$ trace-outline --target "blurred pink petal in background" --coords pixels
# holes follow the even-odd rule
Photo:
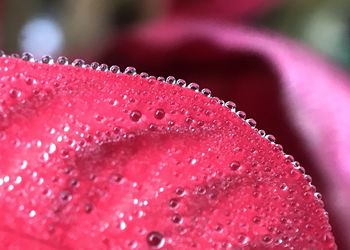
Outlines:
[[[236,1],[228,0],[209,0],[205,1],[199,0],[174,0],[170,2],[170,6],[171,14],[175,15],[184,16],[195,18],[201,17],[202,18],[208,18],[229,19],[233,20],[242,19],[260,14],[264,11],[276,5],[281,0],[252,0],[248,1],[244,0],[234,0]]]

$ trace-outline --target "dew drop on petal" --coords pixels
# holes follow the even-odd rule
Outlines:
[[[171,199],[169,202],[169,207],[172,208],[177,208],[177,207],[179,203],[180,202],[176,199]]]
[[[155,118],[160,120],[160,119],[164,118],[165,114],[165,111],[162,109],[157,109],[154,114],[154,116]]]
[[[161,248],[164,244],[165,243],[164,236],[158,232],[154,231],[151,231],[147,236],[146,240],[148,245],[154,248]]]
[[[142,116],[142,113],[141,112],[137,110],[133,110],[130,114],[130,119],[135,122],[138,122]]]
[[[239,169],[240,167],[240,163],[238,161],[234,161],[230,163],[229,166],[232,171],[235,171]]]
[[[171,219],[173,223],[177,224],[181,224],[183,220],[183,218],[178,214],[174,214],[176,215],[173,215]]]

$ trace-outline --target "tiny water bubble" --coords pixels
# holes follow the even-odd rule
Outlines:
[[[185,189],[182,187],[177,187],[175,191],[175,193],[179,196],[183,196],[185,193]]]
[[[85,65],[85,61],[81,59],[75,59],[72,63],[73,66],[79,67],[83,67]]]
[[[238,242],[242,245],[246,245],[249,241],[250,240],[248,236],[242,233],[240,234],[239,234],[237,238]]]
[[[64,56],[61,56],[57,58],[57,63],[61,65],[67,65],[69,61],[68,62],[68,58]]]
[[[166,78],[166,82],[170,84],[175,84],[176,82],[176,81],[175,77],[171,76],[169,76]]]
[[[34,57],[31,53],[25,52],[22,54],[22,60],[27,61],[34,61]]]
[[[160,108],[161,109],[157,109],[154,114],[154,117],[159,120],[163,118],[164,118],[165,114],[165,111],[164,110]]]
[[[169,201],[169,207],[175,209],[173,208],[177,208],[179,204],[179,200],[175,198],[171,199]]]
[[[179,85],[183,87],[187,86],[186,85],[186,81],[182,79],[178,79],[175,84]]]
[[[236,104],[235,103],[231,101],[227,101],[225,104],[225,106],[231,110],[231,111],[235,111],[236,107]]]
[[[156,78],[158,79],[157,80],[161,82],[165,82],[165,78],[161,76],[160,76]]]
[[[163,247],[163,246],[165,242],[164,236],[160,233],[156,231],[153,231],[149,233],[146,238],[147,244],[151,247],[155,248],[159,248]]]
[[[229,168],[233,171],[234,171],[238,170],[241,166],[240,162],[236,161],[234,161],[229,164]]]
[[[20,97],[22,93],[21,92],[19,89],[13,88],[14,89],[10,89],[9,93],[10,97],[14,98],[15,99]]]
[[[272,237],[269,235],[264,235],[262,239],[263,242],[267,244],[272,242]]]
[[[200,87],[197,83],[191,83],[187,86],[190,90],[191,89],[195,91],[199,91]]]
[[[250,118],[245,121],[253,128],[255,128],[257,124],[255,120],[251,118]]]
[[[88,214],[92,212],[93,208],[92,204],[91,203],[87,203],[84,205],[84,209],[85,213],[89,213]]]
[[[120,71],[120,70],[119,66],[115,65],[114,65],[110,67],[110,71],[113,73],[119,73]]]
[[[53,60],[51,56],[45,55],[47,56],[43,56],[41,59],[41,62],[45,64],[53,64]]]
[[[202,89],[201,93],[206,96],[210,97],[211,95],[211,90],[210,90],[206,88],[205,88],[203,89]]]
[[[266,139],[272,143],[275,143],[276,139],[273,135],[269,134],[265,136]]]
[[[92,62],[90,65],[91,68],[95,70],[97,70],[99,66],[99,63],[97,62]]]
[[[149,74],[145,72],[141,72],[143,73],[140,73],[141,78],[148,78],[149,76]]]
[[[100,64],[97,69],[98,70],[103,71],[104,72],[108,70],[108,65],[104,64]]]
[[[237,111],[236,113],[240,118],[245,119],[246,119],[246,113],[242,111]]]
[[[125,74],[134,75],[136,74],[136,69],[133,67],[126,67],[124,71]]]
[[[130,115],[130,119],[135,122],[137,122],[141,119],[142,115],[142,114],[141,112],[137,110],[132,110],[134,111],[131,111]]]
[[[171,219],[173,223],[178,224],[182,224],[183,220],[182,216],[178,214],[176,214],[172,216]]]

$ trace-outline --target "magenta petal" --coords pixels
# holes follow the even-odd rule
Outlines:
[[[279,0],[249,0],[251,1],[243,0],[209,0],[205,1],[201,0],[171,0],[169,4],[171,13],[169,14],[191,17],[191,18],[196,17],[214,18],[225,19],[241,19],[246,17],[250,17],[263,12],[274,6],[281,1]]]
[[[322,58],[293,42],[270,33],[265,33],[242,27],[220,25],[191,21],[166,21],[139,29],[118,41],[117,47],[113,46],[104,59],[111,63],[122,62],[138,66],[140,70],[145,70],[154,74],[165,73],[189,80],[197,80],[203,88],[209,86],[218,97],[237,101],[238,107],[257,119],[259,128],[266,129],[277,136],[278,142],[282,144],[288,153],[294,155],[314,178],[314,183],[323,194],[339,246],[350,249],[350,239],[346,236],[350,229],[350,156],[350,115],[350,83],[348,75]]]

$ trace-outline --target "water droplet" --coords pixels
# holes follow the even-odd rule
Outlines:
[[[120,72],[120,68],[116,65],[114,65],[110,67],[110,71],[113,73],[119,73]]]
[[[277,140],[276,139],[273,135],[268,134],[270,135],[266,135],[265,138],[271,142],[273,143]]]
[[[31,210],[29,213],[29,217],[31,217],[32,218],[36,216],[36,211],[35,210]]]
[[[68,63],[68,58],[63,56],[60,56],[59,58],[58,56],[57,63],[63,65],[67,65]]]
[[[175,77],[171,76],[169,76],[166,78],[166,82],[170,84],[175,84],[176,80]]]
[[[146,239],[149,246],[156,248],[159,248],[163,246],[165,242],[164,237],[163,235],[158,232],[154,231],[153,231],[148,234]]]
[[[149,76],[149,74],[145,72],[141,72],[143,73],[140,73],[141,78],[148,78]]]
[[[165,114],[165,111],[162,109],[157,109],[154,114],[154,116],[155,118],[160,120],[160,119],[164,118]]]
[[[156,78],[158,79],[157,80],[161,82],[165,82],[165,78],[161,76],[160,76]]]
[[[125,74],[134,75],[136,74],[136,69],[133,67],[127,67],[124,71]]]
[[[69,182],[71,187],[77,187],[79,185],[79,181],[75,178],[72,178]]]
[[[168,126],[171,127],[173,127],[175,124],[175,122],[171,120],[168,121]]]
[[[85,61],[81,59],[75,59],[72,63],[73,66],[79,67],[83,67],[85,63]]]
[[[111,181],[115,183],[120,183],[122,181],[123,177],[122,175],[118,174],[113,174],[111,177]]]
[[[288,185],[287,187],[286,183],[282,183],[280,186],[280,189],[284,191],[286,191],[288,189]]]
[[[140,119],[142,115],[142,113],[140,111],[134,110],[130,113],[130,119],[135,122],[138,122]]]
[[[316,192],[315,191],[314,196],[317,200],[321,200],[322,199],[322,195],[320,193]]]
[[[214,227],[217,232],[223,232],[224,227],[223,229],[223,225],[219,224],[216,224],[215,227]]]
[[[22,60],[27,61],[34,61],[34,58],[32,54],[27,52],[24,52],[22,55]]]
[[[126,221],[121,221],[120,225],[120,229],[123,230],[125,230],[127,226],[125,222]]]
[[[195,91],[198,91],[200,87],[197,83],[190,83],[187,87]]]
[[[66,191],[62,191],[60,194],[60,198],[63,202],[67,202],[70,201],[71,197],[72,199],[70,192]]]
[[[179,200],[174,198],[175,199],[171,199],[169,202],[169,207],[172,208],[177,208],[179,203]]]
[[[84,211],[87,213],[91,213],[93,209],[93,207],[91,203],[86,203],[84,206]]]
[[[51,56],[44,56],[41,58],[41,62],[45,64],[52,64],[53,62],[53,60]]]
[[[251,119],[247,119],[246,122],[253,128],[255,128],[257,124],[255,120],[250,118]]]
[[[157,125],[156,125],[152,123],[149,125],[149,130],[152,131],[157,131],[157,127],[158,129]]]
[[[264,235],[262,239],[264,243],[271,243],[272,241],[272,237],[269,235]]]
[[[9,95],[13,98],[19,98],[21,95],[21,91],[17,89],[14,88],[9,91]]]
[[[206,187],[201,186],[197,186],[195,189],[195,193],[202,195],[206,194],[207,190]]]
[[[20,184],[22,181],[22,177],[21,176],[17,176],[15,180],[15,184]]]
[[[183,222],[183,218],[178,214],[174,214],[176,215],[173,215],[171,219],[172,221],[173,222],[177,224],[181,224]]]
[[[234,102],[230,101],[229,101],[225,103],[225,106],[231,110],[231,111],[235,111],[236,107],[236,104]]]
[[[205,88],[203,89],[202,89],[201,93],[206,96],[210,97],[211,95],[211,90],[210,90],[206,88]]]
[[[179,196],[183,196],[185,193],[185,191],[183,187],[177,187],[175,191],[175,193]]]
[[[186,86],[186,81],[182,79],[178,79],[176,82],[176,84],[181,86],[184,87]]]
[[[253,219],[253,223],[258,224],[260,223],[261,219],[259,216],[254,216]]]
[[[246,113],[242,111],[237,111],[237,113],[236,113],[240,118],[245,119],[246,119]]]
[[[97,69],[101,71],[107,71],[108,69],[108,65],[104,64],[100,64]]]
[[[99,63],[97,62],[92,62],[90,65],[91,68],[95,70],[97,70],[99,66]]]
[[[239,169],[240,167],[240,162],[236,161],[234,161],[230,163],[229,166],[231,170],[235,171]]]
[[[238,242],[243,245],[246,245],[249,241],[249,237],[247,235],[243,234],[239,234],[237,238]]]
[[[258,132],[260,135],[264,137],[266,134],[267,133],[263,130],[259,130]]]

